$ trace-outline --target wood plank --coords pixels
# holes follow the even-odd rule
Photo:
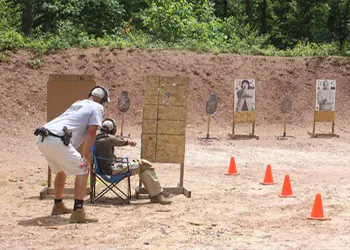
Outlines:
[[[156,162],[163,163],[178,163],[180,164],[184,162],[185,152],[185,136],[183,135],[158,135],[157,137],[156,154]]]
[[[87,99],[88,95],[92,88],[96,86],[95,82],[92,76],[88,75],[50,75],[49,80],[47,84],[47,121],[51,120],[62,114],[70,105],[76,101],[83,99]]]
[[[251,123],[255,122],[255,111],[244,111],[240,112],[234,112],[234,123]]]
[[[185,195],[187,198],[191,198],[191,191],[190,191],[183,187],[163,187],[163,191],[169,193],[176,195],[181,194]],[[138,194],[149,194],[146,188],[142,187],[141,188],[137,187],[135,191]]]
[[[159,77],[152,76],[148,76],[146,79],[146,87],[144,100],[144,104],[151,104],[155,105],[158,104],[158,100],[159,84]]]
[[[50,74],[49,77],[49,82],[60,82],[58,83],[65,82],[70,82],[83,81],[87,81],[89,82],[94,81],[94,76],[92,75],[87,75],[69,74],[64,75],[60,74]]]
[[[158,132],[156,132],[160,135],[162,134],[181,135],[185,135],[186,126],[185,121],[177,121],[163,120],[159,120],[158,123]]]
[[[187,108],[184,106],[170,106],[160,105],[159,108],[158,120],[165,120],[182,121],[186,121],[187,112]]]
[[[144,120],[147,119],[157,120],[158,116],[158,105],[153,105],[145,104],[143,110],[143,118]]]
[[[148,120],[144,119],[143,121],[142,128],[142,134],[156,134],[157,132],[157,122],[158,124],[157,120]]]
[[[315,121],[318,122],[334,122],[335,120],[335,111],[315,111],[314,116]]]
[[[161,77],[160,80],[159,101],[159,105],[179,105],[186,106],[187,104],[187,84],[186,79],[174,77],[176,78],[170,77]]]
[[[152,134],[142,134],[141,141],[142,139],[141,146],[141,158],[153,162],[157,161],[156,160],[156,137],[157,139],[156,135]]]

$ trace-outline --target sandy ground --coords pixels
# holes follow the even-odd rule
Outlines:
[[[222,249],[350,249],[350,188],[349,179],[350,147],[349,110],[350,86],[350,62],[348,58],[286,58],[199,53],[176,51],[142,50],[135,49],[111,50],[104,48],[91,48],[86,50],[72,49],[41,57],[44,66],[38,69],[29,69],[28,64],[34,55],[22,50],[12,56],[10,63],[0,63],[0,199],[0,249]],[[97,204],[84,204],[88,214],[99,218],[99,223],[81,225],[69,224],[69,216],[50,216],[53,203],[52,197],[39,201],[39,191],[46,185],[47,165],[35,145],[34,129],[44,123],[46,118],[46,84],[51,73],[58,74],[94,74],[97,84],[103,84],[109,88],[112,100],[104,115],[119,118],[115,102],[122,89],[130,92],[131,106],[127,113],[125,134],[130,133],[138,143],[137,148],[124,148],[119,153],[137,158],[140,154],[140,139],[145,76],[152,74],[166,76],[188,76],[190,80],[188,100],[185,176],[184,186],[192,192],[192,199],[181,195],[171,197],[174,203],[170,206],[150,204],[148,199],[133,200],[131,205],[123,205],[112,198]],[[261,140],[231,141],[226,136],[231,131],[233,78],[256,78],[257,132]],[[306,133],[312,126],[316,78],[331,78],[337,80],[337,100],[336,131],[341,138],[323,139],[310,139]],[[198,135],[205,135],[206,121],[205,104],[210,91],[216,91],[219,98],[218,110],[212,121],[211,134],[219,136],[221,141],[201,142],[196,139]],[[288,127],[288,134],[296,135],[296,139],[277,141],[274,136],[282,134],[280,104],[286,94],[293,100],[292,112],[286,116],[292,125]],[[179,179],[179,166],[154,164],[163,186],[175,186]],[[332,217],[330,221],[308,221],[305,216],[310,215],[317,192],[322,194],[325,215]],[[286,174],[290,175],[292,187],[297,198],[283,199],[278,197]],[[271,164],[275,180],[278,184],[271,186],[258,185],[263,180],[266,164]],[[236,159],[239,176],[226,176],[231,155]],[[138,177],[132,177],[132,186],[138,185]],[[73,200],[68,196],[65,202],[72,207]],[[239,128],[239,132],[249,132],[249,128]],[[329,131],[331,127],[321,126],[322,131]],[[68,186],[72,186],[73,178],[67,180]]]
[[[350,249],[350,236],[349,168],[350,156],[349,133],[342,132],[340,139],[309,139],[305,131],[295,128],[290,132],[298,138],[285,141],[276,141],[269,131],[279,134],[276,127],[257,129],[261,140],[236,141],[228,140],[223,130],[217,131],[213,129],[212,133],[220,137],[220,141],[200,142],[195,138],[200,132],[189,127],[186,149],[185,187],[192,191],[192,198],[188,199],[184,195],[172,196],[173,204],[169,206],[150,204],[148,199],[135,200],[129,205],[123,205],[111,199],[93,205],[86,203],[85,207],[89,214],[99,218],[99,223],[77,225],[69,223],[69,216],[49,216],[53,202],[51,197],[40,201],[38,196],[46,177],[46,164],[44,159],[38,152],[31,137],[23,138],[33,143],[16,145],[9,139],[0,143],[1,194],[0,205],[1,222],[0,247],[18,249],[94,249],[98,248],[113,249],[283,249]],[[178,166],[156,164],[158,174],[163,186],[174,186],[179,179]],[[306,218],[311,212],[316,193],[322,193],[325,215],[332,217],[330,221],[308,221]],[[290,175],[293,191],[297,198],[280,199],[276,194],[281,191],[285,173]],[[272,165],[273,175],[278,184],[271,186],[263,186],[258,183],[263,180],[265,169],[267,163]],[[227,171],[231,155],[235,157],[240,176],[227,176],[223,174]],[[120,152],[137,158],[140,153],[140,144],[135,148],[123,148]],[[135,139],[140,142],[136,127],[132,131]],[[132,177],[132,186],[138,185],[138,177]],[[23,181],[9,182],[9,178],[23,178]],[[73,202],[71,198],[67,198],[66,202],[70,207]]]

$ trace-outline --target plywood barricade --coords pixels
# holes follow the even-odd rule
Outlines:
[[[141,158],[148,160],[154,163],[171,163],[180,164],[180,180],[177,187],[163,187],[165,192],[176,194],[183,194],[187,197],[191,197],[191,191],[187,190],[183,185],[184,175],[185,147],[187,108],[187,90],[189,79],[185,77],[169,77],[149,76],[146,80],[146,89],[144,101],[142,134],[141,141]],[[140,180],[139,185],[136,189],[136,197],[139,197],[139,194],[147,194],[147,190],[143,188]]]
[[[73,103],[78,100],[87,98],[90,91],[96,84],[92,75],[49,75],[49,79],[47,85],[47,122],[55,118],[61,114]],[[43,199],[48,195],[53,195],[52,180],[52,174],[50,168],[48,168],[47,186],[40,193],[40,198]],[[74,188],[66,188],[64,191],[65,194],[74,194]],[[89,188],[87,188],[87,194],[89,194]],[[79,147],[78,151],[81,150]]]

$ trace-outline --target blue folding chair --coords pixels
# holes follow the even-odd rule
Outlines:
[[[129,157],[120,157],[116,159],[112,159],[100,157],[96,156],[95,143],[91,149],[91,153],[93,158],[93,162],[92,171],[90,175],[90,199],[91,203],[95,203],[98,200],[108,192],[111,191],[122,200],[125,204],[130,204],[131,194],[131,189],[130,180],[131,172],[129,168]],[[127,172],[116,175],[106,175],[101,172],[98,166],[98,161],[96,160],[109,161],[115,163],[127,163],[128,168]],[[128,190],[126,193],[117,186],[124,178],[127,178],[128,184]],[[96,195],[96,180],[98,179],[104,184],[105,188]]]

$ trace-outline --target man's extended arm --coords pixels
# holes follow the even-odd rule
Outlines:
[[[136,142],[132,141],[127,141],[122,138],[114,136],[110,136],[112,139],[114,147],[115,146],[120,147],[129,145],[133,147],[134,146],[136,146]]]

